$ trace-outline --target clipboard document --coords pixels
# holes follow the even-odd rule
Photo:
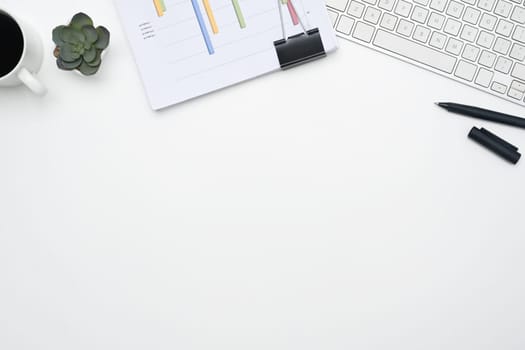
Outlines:
[[[151,107],[156,110],[188,100],[234,84],[301,63],[301,55],[304,50],[305,62],[337,49],[337,41],[323,0],[115,0],[122,22],[133,52]],[[284,56],[294,62],[282,62]]]

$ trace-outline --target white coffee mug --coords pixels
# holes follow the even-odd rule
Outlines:
[[[41,68],[43,60],[43,46],[42,39],[35,30],[4,9],[0,8],[0,14],[6,15],[12,18],[20,28],[24,41],[22,54],[18,63],[15,68],[5,75],[0,78],[0,87],[9,87],[24,84],[37,95],[44,95],[47,91],[46,87],[34,76]]]

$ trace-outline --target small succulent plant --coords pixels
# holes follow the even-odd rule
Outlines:
[[[72,19],[69,25],[66,26],[62,25],[55,28],[52,35],[56,47],[54,51],[54,55],[57,59],[57,65],[59,69],[70,71],[75,69],[85,75],[92,75],[98,72],[102,61],[101,54],[108,47],[110,39],[110,32],[103,26],[94,27],[92,19],[84,13],[78,13]]]

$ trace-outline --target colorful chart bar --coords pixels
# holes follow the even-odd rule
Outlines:
[[[212,30],[214,34],[217,34],[219,31],[214,15],[213,11],[209,2],[209,0],[203,0],[203,4],[205,8]]]
[[[241,29],[246,27],[246,23],[240,6],[238,0],[232,0],[232,2],[237,18]]]
[[[300,23],[299,18],[296,11],[294,6],[291,0],[281,0],[282,5],[283,4],[286,4],[290,14],[292,22],[294,26],[299,24]]]
[[[294,25],[298,25],[299,23],[299,18],[296,11],[294,6],[291,0],[288,0],[287,2],[287,6],[290,13],[291,18]]]
[[[158,16],[161,17],[163,16],[165,11],[166,11],[166,7],[164,1],[165,0],[153,0],[154,6],[156,10]]]
[[[209,54],[211,55],[215,52],[211,41],[210,36],[206,27],[203,16],[198,3],[197,0],[191,0],[196,17],[201,31],[207,48]]]

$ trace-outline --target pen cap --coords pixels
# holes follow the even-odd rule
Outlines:
[[[517,152],[517,148],[506,141],[500,138],[495,135],[484,129],[481,130],[475,127],[473,127],[469,133],[468,137],[501,157],[514,164],[518,162],[521,156],[521,154]]]
[[[483,128],[481,128],[480,131],[490,137],[496,141],[497,141],[508,148],[514,151],[518,151],[518,148],[515,146],[504,140],[487,130]]]

